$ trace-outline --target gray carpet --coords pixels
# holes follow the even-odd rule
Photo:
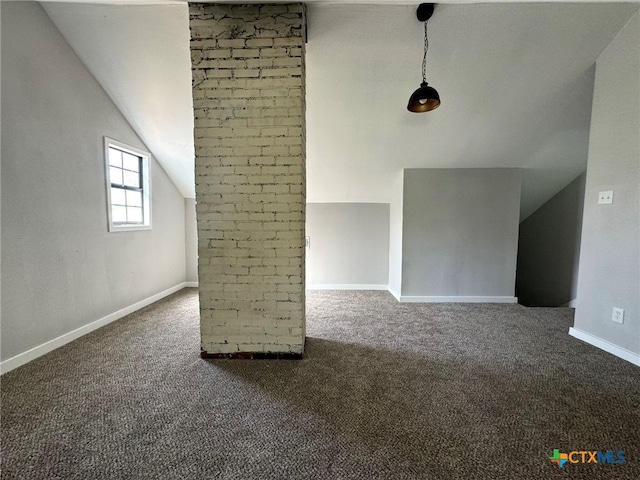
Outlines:
[[[386,292],[308,292],[307,348],[304,360],[200,360],[196,290],[186,289],[2,376],[2,479],[544,479],[640,479],[640,369],[568,336],[567,332],[572,323],[572,309],[530,309],[517,305],[399,304]],[[561,469],[547,460],[555,447],[566,453],[571,450],[624,450],[625,464],[567,464]]]

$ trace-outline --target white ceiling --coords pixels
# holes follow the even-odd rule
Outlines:
[[[174,182],[184,197],[191,198],[195,197],[194,176],[193,113],[191,87],[191,68],[189,48],[188,12],[186,4],[148,5],[126,5],[63,3],[43,3],[46,12],[71,46],[111,98]]]
[[[308,11],[309,39],[307,49],[307,200],[311,202],[390,202],[391,196],[388,186],[390,176],[404,168],[431,167],[523,167],[523,219],[586,168],[594,60],[638,8],[638,4],[597,4],[523,3],[463,4],[457,0],[438,5],[429,25],[430,47],[427,64],[427,81],[441,93],[442,107],[425,115],[406,112],[406,102],[421,80],[422,24],[415,19],[415,4],[404,1],[311,2]],[[151,150],[185,197],[193,197],[193,130],[187,8],[184,2],[149,0],[123,2],[131,5],[94,4],[112,2],[97,0],[93,5],[52,3],[43,4],[49,16]]]
[[[414,17],[415,6],[318,6],[309,10],[309,41],[307,47],[307,201],[312,202],[390,202],[389,179],[402,168],[489,167],[523,167],[522,219],[586,169],[594,61],[630,17],[638,5],[568,4],[495,4],[437,5],[433,17],[428,21],[430,46],[427,61],[427,81],[439,91],[442,103],[437,110],[419,115],[406,111],[408,97],[420,84],[424,26]]]

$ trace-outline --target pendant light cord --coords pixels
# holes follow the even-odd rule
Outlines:
[[[423,83],[426,83],[426,60],[429,43],[428,44],[427,27],[427,21],[424,21],[424,52],[422,66],[422,77]]]

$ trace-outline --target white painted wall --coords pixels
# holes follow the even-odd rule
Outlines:
[[[185,198],[184,200],[185,214],[185,252],[186,274],[186,281],[193,284],[198,282],[198,251],[197,230],[197,226],[195,204],[195,199]]]
[[[403,222],[402,297],[478,297],[477,301],[513,301],[515,282],[519,215],[520,169],[406,169],[404,177]]]
[[[390,183],[391,187],[390,220],[389,261],[389,291],[398,299],[400,298],[402,286],[402,263],[403,253],[402,249],[403,233],[403,201],[404,179],[404,173],[402,170],[395,173]]]
[[[306,235],[310,237],[310,247],[306,251],[306,288],[387,288],[388,283],[389,253],[389,204],[341,203],[309,203],[306,210]]]
[[[108,233],[103,151],[103,135],[146,149],[143,143],[53,25],[40,5],[34,2],[2,2],[2,176],[1,180],[2,266],[2,360],[8,359],[185,282],[185,200],[156,161],[151,159],[153,230]]]
[[[577,304],[574,329],[588,335],[593,344],[599,339],[636,355],[636,362],[640,364],[640,121],[640,16],[637,12],[597,59],[588,160]],[[613,205],[597,205],[598,191],[614,190]],[[624,325],[611,322],[612,306],[625,309]]]

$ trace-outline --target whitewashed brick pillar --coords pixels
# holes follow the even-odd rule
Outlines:
[[[305,40],[305,10],[303,4],[235,5],[191,3],[190,19],[196,158],[196,191],[199,250],[199,277],[202,357],[211,358],[297,358],[303,354],[305,337],[304,286],[305,144],[304,62]]]

